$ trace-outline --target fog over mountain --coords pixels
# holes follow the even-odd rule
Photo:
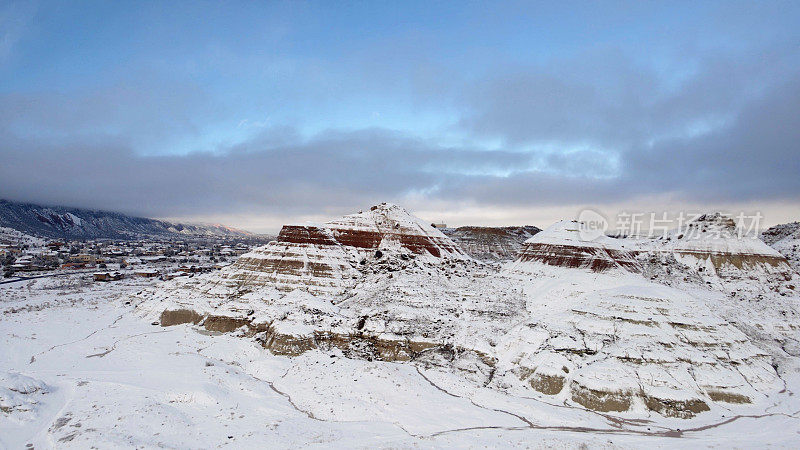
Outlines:
[[[207,238],[233,238],[250,236],[252,233],[220,225],[183,224],[130,216],[114,212],[81,209],[56,206],[51,207],[10,201],[0,199],[0,226],[17,230],[30,235],[62,240],[85,239],[138,239],[151,238],[174,239]]]

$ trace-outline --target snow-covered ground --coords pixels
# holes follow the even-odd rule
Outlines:
[[[656,413],[601,413],[525,391],[505,391],[472,383],[462,375],[439,366],[345,358],[338,350],[310,350],[297,357],[274,356],[253,340],[230,334],[218,335],[189,324],[167,327],[153,326],[137,309],[138,293],[162,282],[133,278],[111,283],[92,283],[87,274],[30,280],[0,285],[0,447],[73,448],[155,447],[202,448],[229,446],[233,448],[342,447],[576,447],[585,444],[594,447],[761,447],[768,445],[797,448],[800,440],[800,373],[793,357],[783,362],[785,388],[766,400],[749,405],[718,406],[691,419],[668,418]]]
[[[4,227],[0,227],[0,243],[11,243],[35,246],[42,246],[47,242],[43,239],[28,235],[12,228]]]
[[[762,239],[768,244],[783,255],[796,272],[800,273],[800,222],[794,222],[783,224],[772,227],[762,233]]]

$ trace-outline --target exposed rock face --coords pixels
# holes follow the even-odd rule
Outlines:
[[[362,256],[354,249],[345,248],[338,243],[324,244],[309,242],[293,242],[299,233],[296,227],[292,227],[287,230],[285,226],[277,240],[243,255],[232,265],[224,270],[220,281],[239,285],[246,289],[269,285],[286,292],[299,288],[313,292],[335,294],[353,285],[353,279],[359,275],[357,265]],[[325,229],[306,227],[303,234],[314,236],[308,240],[317,240],[318,234],[314,234],[310,231],[329,231]]]
[[[763,231],[761,235],[761,240],[771,246],[788,238],[793,240],[800,239],[800,222],[792,222],[790,223],[782,224],[771,227],[768,229]]]
[[[796,273],[800,273],[800,222],[793,222],[786,224],[778,225],[765,230],[762,234],[762,240],[783,255]]]
[[[272,353],[293,357],[312,350],[338,351],[351,358],[419,363],[458,373],[474,384],[601,411],[650,411],[669,417],[688,418],[721,404],[759,403],[782,388],[782,383],[773,365],[775,353],[791,348],[797,325],[796,297],[790,297],[776,309],[776,292],[765,292],[751,304],[706,285],[699,270],[683,249],[705,250],[681,237],[660,242],[605,238],[582,240],[575,222],[561,222],[529,239],[522,254],[498,274],[493,265],[479,263],[459,252],[449,239],[393,205],[378,205],[374,209],[321,225],[285,226],[278,240],[242,257],[229,269],[192,278],[171,280],[147,295],[141,310],[160,315],[163,326],[185,323],[211,331],[232,332],[251,337]],[[726,248],[728,257],[712,274],[733,269],[747,272],[749,265],[737,266],[729,260],[742,244],[711,245],[711,249]],[[746,258],[764,250],[755,244],[748,244]],[[751,328],[736,322],[744,309]],[[682,283],[665,283],[670,278],[689,284],[689,289],[680,289]],[[761,285],[742,277],[736,283]]]
[[[785,257],[759,239],[739,232],[733,219],[718,213],[702,215],[686,227],[670,233],[667,237],[649,242],[635,244],[640,250],[639,258],[649,277],[655,281],[684,289],[709,289],[723,294],[728,298],[717,303],[715,312],[729,323],[752,338],[760,340],[765,332],[782,342],[781,347],[791,353],[800,352],[800,309],[798,305],[798,276],[792,269]],[[735,399],[739,397],[725,392],[712,394],[718,398]]]
[[[579,231],[579,223],[575,221],[560,221],[527,240],[516,260],[507,270],[514,271],[518,270],[527,271],[526,266],[540,264],[552,266],[583,269],[587,269],[596,272],[603,272],[616,269],[633,272],[642,271],[633,253],[623,247],[619,240],[612,239],[605,236],[600,236],[590,240],[583,237]]]
[[[713,274],[721,278],[749,278],[773,274],[790,275],[791,270],[785,257],[756,237],[740,235],[735,222],[729,217],[717,213],[704,215],[689,224],[685,230],[678,230],[653,249],[657,251],[672,251],[679,262],[708,274]]]
[[[369,211],[364,211],[322,224],[287,225],[283,227],[276,241],[242,256],[230,269],[225,271],[224,278],[245,285],[255,286],[270,284],[283,291],[290,291],[298,288],[314,292],[336,295],[353,286],[367,260],[379,260],[390,252],[429,261],[463,260],[468,258],[457,245],[439,231],[395,205],[383,203],[372,207]]]
[[[581,235],[578,222],[560,222],[529,239],[517,260],[504,268],[505,274],[529,280],[528,310],[537,318],[506,335],[505,347],[519,349],[510,359],[518,377],[540,393],[565,397],[588,408],[603,411],[624,411],[639,405],[666,416],[688,418],[709,409],[712,402],[749,403],[778,387],[780,381],[771,366],[771,356],[753,343],[735,320],[726,321],[701,298],[687,292],[647,282],[645,278],[669,285],[711,287],[710,276],[724,289],[706,295],[727,305],[722,312],[741,311],[738,298],[725,295],[735,288],[744,293],[749,288],[762,291],[770,278],[785,281],[786,263],[778,254],[756,239],[740,240],[732,221],[719,215],[705,215],[689,226],[690,233],[675,233],[670,239],[649,242],[601,237],[587,242]],[[773,324],[776,338],[791,340],[797,309],[789,305],[772,303],[774,312],[758,311],[765,322]],[[774,320],[783,314],[788,320]],[[766,292],[758,295],[766,301]]]
[[[26,203],[14,202],[0,199],[0,227],[12,228],[31,235],[59,239],[95,239],[99,238],[122,239],[138,239],[143,237],[169,239],[206,238],[242,238],[251,236],[250,233],[221,225],[199,225],[172,223],[159,220],[130,216],[113,212],[60,207],[48,207]]]
[[[781,382],[771,365],[772,357],[754,345],[745,334],[716,315],[702,299],[676,289],[648,283],[634,274],[620,272],[597,274],[586,270],[541,265],[529,289],[538,293],[528,300],[529,320],[508,332],[498,347],[509,351],[499,357],[498,372],[513,372],[533,389],[543,394],[569,399],[590,409],[611,412],[643,407],[666,416],[688,418],[707,410],[713,402],[731,403],[750,402],[780,388]]]
[[[516,259],[526,240],[542,230],[534,226],[490,227],[465,226],[457,228],[445,228],[441,230],[473,258],[485,261],[510,261]]]
[[[396,205],[383,203],[372,207],[369,211],[351,215],[330,222],[326,224],[332,232],[334,239],[342,245],[367,250],[376,250],[383,246],[394,247],[399,247],[418,255],[429,255],[437,258],[446,257],[464,258],[462,250],[437,229],[410,214],[406,210]]]
[[[164,310],[160,316],[160,322],[161,326],[172,326],[186,323],[197,324],[202,321],[203,317],[193,310],[187,309],[177,309],[173,310]]]

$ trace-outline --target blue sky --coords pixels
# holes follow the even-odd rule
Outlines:
[[[656,205],[662,208],[767,209],[776,220],[799,215],[800,193],[797,118],[800,114],[800,5],[793,2],[0,2],[0,164],[0,190],[11,199],[120,210],[141,215],[231,222],[260,230],[274,229],[281,222],[357,210],[375,201],[391,200],[457,222],[550,221],[587,205],[608,209]]]

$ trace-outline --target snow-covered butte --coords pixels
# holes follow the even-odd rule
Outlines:
[[[395,205],[380,204],[368,210],[322,224],[285,226],[278,240],[247,255],[222,272],[171,282],[144,293],[140,314],[157,319],[163,326],[190,323],[210,331],[239,333],[255,340],[274,354],[297,356],[313,350],[339,351],[349,358],[407,362],[448,369],[471,383],[504,392],[540,398],[599,411],[612,411],[641,416],[655,413],[667,417],[690,418],[704,412],[766,403],[785,387],[776,353],[797,348],[798,307],[793,277],[768,262],[770,269],[735,262],[753,257],[783,258],[759,241],[740,243],[733,234],[702,234],[712,227],[700,224],[697,242],[683,239],[645,242],[605,237],[583,240],[576,221],[562,221],[530,238],[517,259],[499,272],[464,255],[447,237]],[[703,259],[706,251],[715,256],[713,271],[686,262],[688,258]],[[741,321],[741,308],[750,308],[759,325]],[[704,276],[713,276],[716,284],[705,281]]]

